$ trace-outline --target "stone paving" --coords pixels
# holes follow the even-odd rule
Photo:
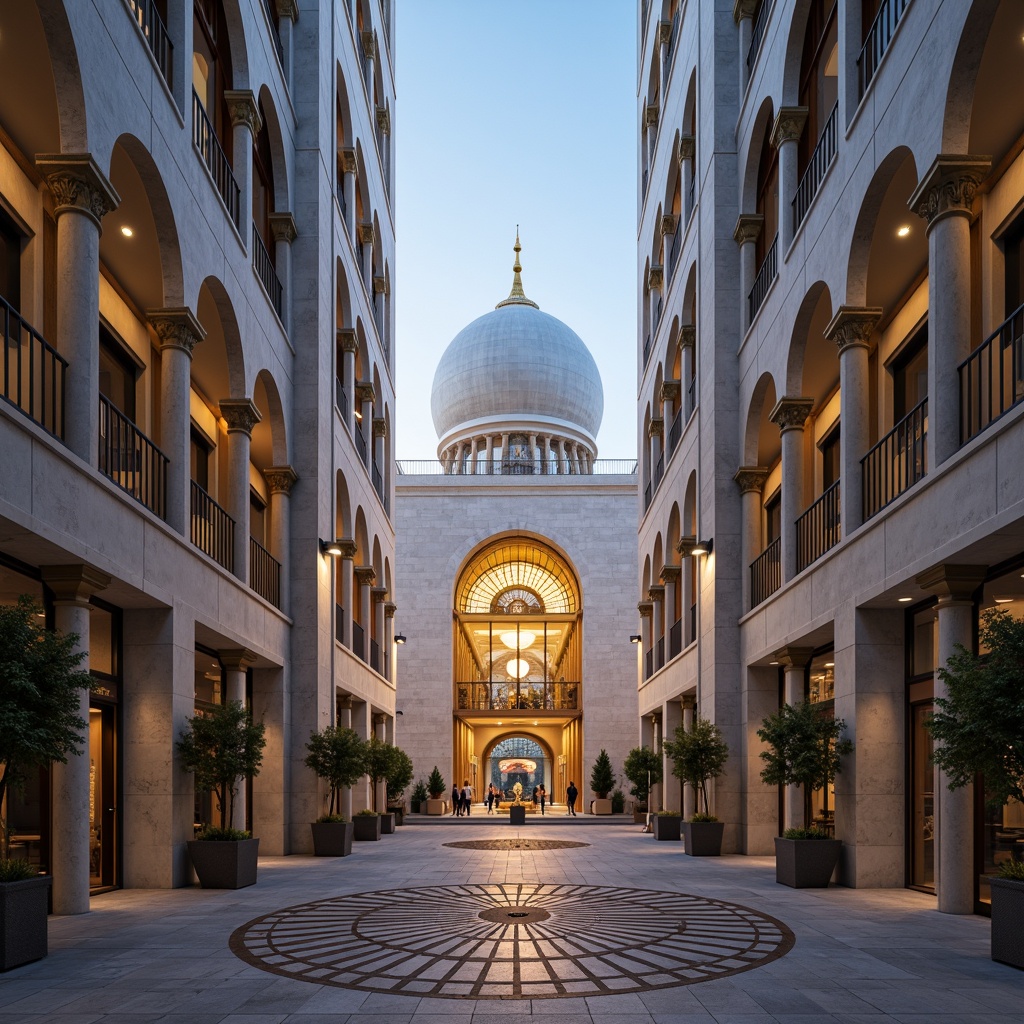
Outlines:
[[[355,844],[353,857],[335,860],[300,857],[262,859],[258,885],[235,893],[194,889],[114,892],[93,898],[90,915],[50,919],[50,955],[46,960],[0,975],[0,1024],[149,1024],[544,1024],[825,1024],[990,1024],[1024,1021],[1024,973],[989,960],[989,922],[982,918],[939,915],[933,897],[904,890],[792,890],[775,884],[771,858],[685,858],[679,843],[657,842],[631,825],[553,819],[517,830],[492,819],[470,826],[478,839],[562,838],[591,844],[569,850],[465,850],[442,845],[466,837],[464,820],[428,827],[413,820],[379,842]],[[394,944],[395,925],[435,935],[427,949],[445,941],[442,915],[427,908],[456,905],[474,907],[474,917],[502,928],[509,909],[528,913],[526,928],[553,927],[574,889],[587,913],[561,923],[568,941],[629,933],[631,946],[608,977],[629,980],[659,937],[643,913],[660,920],[683,907],[737,906],[748,921],[775,921],[794,943],[780,942],[774,958],[715,979],[604,995],[563,995],[535,998],[452,998],[365,990],[276,974],[236,955],[229,942],[262,919],[288,920],[280,911],[312,904],[350,905],[386,891],[399,916],[363,939],[372,960],[374,943]],[[635,924],[613,911],[615,892],[637,902]],[[605,890],[609,911],[584,898]],[[545,951],[537,944],[531,970],[541,969]],[[711,942],[736,941],[726,926]],[[429,890],[429,901],[422,893],[396,897],[395,890]],[[550,906],[530,899],[537,894],[551,896]],[[329,963],[335,933],[323,951]]]

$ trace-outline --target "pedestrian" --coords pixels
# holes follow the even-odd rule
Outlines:
[[[546,791],[545,786],[541,783],[539,790],[540,811],[543,816],[545,813]]]
[[[453,789],[451,794],[452,814],[454,816],[461,816],[461,793],[457,785],[453,783]]]
[[[539,786],[534,786],[532,793],[532,801],[535,811],[538,805],[539,799]]]
[[[578,791],[571,779],[566,791],[567,805],[567,815],[576,816],[575,805],[578,795]]]
[[[466,817],[470,816],[473,793],[472,788],[468,780],[464,780],[462,792],[462,809]]]
[[[491,815],[496,796],[495,788],[493,783],[489,783],[486,797],[487,813]]]

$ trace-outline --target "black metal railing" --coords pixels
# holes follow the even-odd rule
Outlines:
[[[670,626],[669,637],[669,660],[681,653],[682,647],[682,621],[680,617]]]
[[[231,516],[197,483],[193,480],[191,484],[191,541],[194,546],[212,558],[229,571],[233,571],[233,550],[235,523]]]
[[[663,635],[656,641],[655,648],[655,663],[658,669],[662,668],[665,664],[665,660],[664,656],[665,652],[665,639]]]
[[[3,327],[3,388],[0,396],[52,435],[63,440],[65,435],[65,380],[68,363],[6,300],[0,297],[0,317]]]
[[[648,182],[649,178],[649,171],[645,168],[642,173],[642,197],[646,198]]]
[[[351,649],[355,655],[361,659],[365,660],[365,638],[363,626],[360,623],[353,621],[352,628],[353,640]]]
[[[690,179],[688,187],[688,199],[686,215],[686,222],[689,223],[695,208],[695,185],[697,173],[696,153],[691,161],[691,170]]]
[[[282,317],[282,286],[278,277],[270,254],[254,223],[252,232],[253,266],[279,318]]]
[[[666,69],[670,69],[676,51],[676,47],[681,23],[681,10],[678,8],[673,17],[668,46],[666,65]]]
[[[643,348],[643,358],[644,366],[646,366],[650,356],[651,346],[651,336],[649,333],[645,338]]]
[[[463,711],[535,712],[542,710],[579,710],[580,685],[578,681],[537,682],[525,681],[506,683],[469,681],[460,681],[455,684],[457,709]]]
[[[343,419],[347,424],[349,416],[349,405],[347,393],[342,380],[336,377],[336,393],[335,397],[336,405]]]
[[[358,455],[361,461],[365,464],[367,455],[367,445],[365,436],[362,429],[362,423],[358,419],[355,425],[355,443]]]
[[[687,386],[685,394],[686,400],[684,411],[685,420],[688,421],[695,409],[696,397],[696,388],[697,384],[696,377],[693,377]]]
[[[827,170],[836,156],[838,135],[838,101],[827,120],[799,184],[792,203],[794,231],[800,226],[814,198]]]
[[[986,429],[993,422],[1024,400],[1024,305],[1022,305],[965,360],[958,366],[960,399],[960,439],[962,445]]]
[[[682,408],[676,414],[669,429],[668,438],[668,449],[670,456],[678,445],[681,439],[682,427],[684,422]]]
[[[687,643],[692,643],[696,639],[697,629],[697,605],[695,603],[691,605],[689,612],[689,630]]]
[[[748,70],[752,68],[761,46],[766,28],[769,10],[773,0],[762,0],[753,19],[752,34],[746,57],[746,63]]]
[[[382,472],[378,463],[373,461],[371,475],[374,488],[382,503],[384,499],[384,484]]]
[[[858,59],[859,95],[863,96],[875,74],[903,14],[911,0],[884,0],[866,36]]]
[[[654,654],[653,647],[645,652],[644,659],[644,665],[645,671],[644,678],[647,679],[653,675],[654,671]]]
[[[139,27],[168,87],[172,86],[172,62],[173,46],[166,27],[155,5],[152,0],[127,0],[128,8]]]
[[[370,653],[369,664],[374,671],[381,672],[380,645],[376,639],[370,638]]]
[[[672,233],[672,239],[669,248],[667,274],[666,280],[671,281],[674,276],[681,244],[681,237],[683,229],[683,224],[677,219],[675,229]]]
[[[348,219],[348,215],[347,204],[345,196],[344,179],[345,173],[339,164],[337,175],[337,181],[336,194],[343,223],[347,225]]]
[[[749,310],[749,322],[752,324],[764,300],[769,288],[777,276],[777,256],[778,236],[776,235],[772,242],[756,275],[755,280],[748,296]]]
[[[249,585],[253,591],[279,609],[281,606],[280,582],[281,578],[281,564],[254,538],[250,537],[250,546]]]
[[[109,402],[104,396],[99,395],[99,469],[118,486],[161,518],[165,515],[168,458],[134,423]]]
[[[663,307],[663,298],[659,293],[653,312],[653,318],[652,333],[657,330],[660,323]]]
[[[889,433],[873,446],[861,461],[862,473],[862,499],[863,517],[866,521],[889,504],[926,475],[927,397],[901,420]]]
[[[268,0],[261,0],[266,17],[271,29],[271,34],[279,61],[283,69],[284,63],[284,53],[278,25],[270,6]]]
[[[653,480],[653,489],[656,494],[664,475],[664,454],[662,453],[655,464]]]
[[[645,511],[649,508],[651,503],[653,494],[651,482],[649,481],[645,484],[644,495],[644,507]]]
[[[750,565],[751,601],[751,608],[756,607],[779,589],[782,581],[781,562],[781,539],[776,537]]]
[[[839,541],[841,534],[840,507],[840,485],[841,481],[837,480],[798,518],[796,524],[797,572],[801,571],[819,558]]]
[[[210,173],[219,194],[233,222],[237,227],[239,220],[240,190],[231,167],[200,98],[193,89],[193,142],[203,161]]]
[[[335,603],[335,637],[336,641],[344,645],[345,641],[345,610],[342,605]]]

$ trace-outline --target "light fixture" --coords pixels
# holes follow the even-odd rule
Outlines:
[[[642,641],[642,634],[631,634],[629,638],[632,644],[640,644]]]
[[[497,724],[498,726],[502,726],[502,721],[498,721]]]
[[[506,665],[506,672],[515,679],[521,679],[529,673],[530,667],[528,662],[522,659],[511,659]]]
[[[828,662],[824,663],[824,667],[827,668],[833,668],[835,663],[830,661],[831,662]]]
[[[1013,603],[1014,599],[1013,597],[1007,597],[995,597],[993,601],[997,604],[1004,604]]]
[[[911,602],[914,598],[907,596],[902,596],[897,599],[899,603],[907,603]]]
[[[120,228],[121,233],[124,237],[129,238],[133,237],[134,233],[133,229],[126,225],[125,225]]]
[[[521,630],[517,633],[514,629],[500,633],[500,639],[503,645],[510,650],[525,649],[531,646],[536,641],[536,634],[528,630]]]
[[[395,710],[397,711],[395,712],[396,716],[402,716],[404,715],[403,711],[399,710]]]
[[[901,225],[897,230],[896,234],[900,238],[904,238],[909,235],[911,230],[909,225]]]
[[[779,662],[777,660],[773,660],[769,662],[769,666],[778,666]]]
[[[533,723],[534,726],[538,726],[539,722],[535,720]]]
[[[407,637],[403,634],[396,634],[394,638],[395,643],[399,645],[404,645],[407,641]]]
[[[710,555],[713,550],[713,539],[709,539],[705,541],[698,541],[692,549],[691,554],[694,555]]]
[[[338,558],[342,556],[342,548],[339,540],[330,540],[326,541],[322,539],[319,541],[321,553],[328,557]]]

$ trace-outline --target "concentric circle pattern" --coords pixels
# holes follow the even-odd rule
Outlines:
[[[473,884],[371,892],[332,898],[280,910],[242,926],[230,938],[234,954],[259,968],[296,979],[372,992],[452,998],[543,998],[616,994],[686,985],[750,970],[784,955],[794,944],[794,934],[781,922],[739,905],[692,895],[611,887],[525,884]]]
[[[588,847],[590,843],[558,840],[514,839],[504,839],[478,840],[461,841],[441,844],[445,847],[471,850],[527,852],[532,851],[542,851]]]

